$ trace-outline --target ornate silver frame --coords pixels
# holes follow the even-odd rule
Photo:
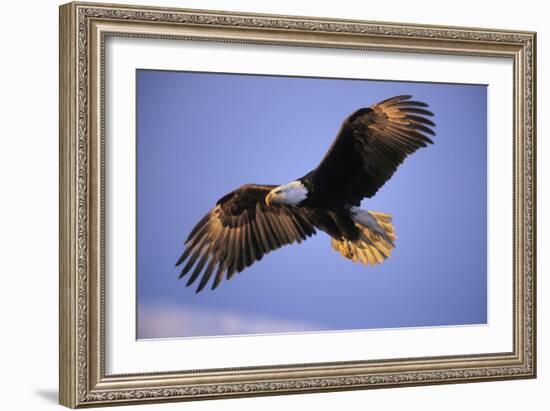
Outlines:
[[[535,100],[536,34],[529,32],[323,19],[299,17],[84,3],[70,3],[60,7],[60,403],[69,407],[97,406],[158,401],[207,399],[259,395],[296,393],[524,378],[534,378],[536,374],[536,344],[535,273],[536,267]],[[514,319],[514,351],[479,355],[400,359],[212,370],[180,371],[134,375],[106,375],[104,364],[104,192],[103,73],[105,39],[110,36],[123,36],[248,43],[253,44],[340,48],[512,58],[514,65]]]

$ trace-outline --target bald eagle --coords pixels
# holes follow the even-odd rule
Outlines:
[[[212,289],[216,288],[225,277],[229,279],[270,252],[288,244],[299,243],[321,230],[331,237],[332,247],[346,258],[354,262],[373,265],[381,263],[391,255],[396,237],[391,215],[358,208],[362,199],[372,197],[394,173],[407,156],[433,142],[427,135],[436,135],[432,129],[436,125],[426,117],[433,116],[426,103],[412,100],[410,95],[399,95],[358,110],[345,119],[334,141],[317,167],[304,176],[284,185],[246,184],[220,198],[215,205],[196,225],[188,235],[183,253],[176,266],[184,264],[179,279],[193,270],[187,282],[188,287],[201,277],[196,293],[204,288],[213,275]]]

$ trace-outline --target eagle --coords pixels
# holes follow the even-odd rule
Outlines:
[[[357,110],[344,120],[336,137],[317,167],[302,177],[283,185],[245,184],[220,198],[215,205],[193,228],[185,241],[183,253],[175,266],[184,264],[179,279],[190,273],[187,287],[200,278],[196,293],[200,292],[213,276],[211,290],[216,289],[225,276],[228,280],[272,251],[293,243],[300,243],[320,230],[331,236],[332,248],[351,261],[374,266],[390,257],[396,238],[391,215],[359,208],[362,199],[372,197],[392,176],[407,156],[433,142],[428,136],[435,136],[434,123],[428,118],[434,114],[427,110],[428,104],[415,100],[409,95],[399,95]]]

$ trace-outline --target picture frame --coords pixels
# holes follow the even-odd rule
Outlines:
[[[536,377],[536,34],[532,32],[301,17],[73,2],[60,7],[60,367],[60,404],[71,408],[138,403],[208,399],[436,384],[473,382]],[[154,366],[138,372],[107,372],[107,357],[111,355],[106,337],[112,327],[106,308],[112,302],[109,275],[109,234],[106,210],[111,206],[108,201],[109,167],[113,166],[106,140],[106,106],[112,84],[105,77],[106,65],[115,52],[106,50],[106,43],[115,38],[170,42],[171,46],[194,41],[221,46],[235,44],[269,48],[290,48],[295,52],[330,50],[369,53],[393,53],[420,59],[443,55],[455,58],[500,59],[511,64],[511,75],[508,80],[512,98],[512,112],[499,113],[510,120],[510,159],[505,159],[512,172],[507,180],[511,187],[510,246],[511,282],[508,286],[510,312],[502,314],[510,319],[509,350],[466,354],[412,355],[370,359],[354,358],[338,361],[294,361],[275,365],[270,358],[264,358],[260,364],[222,367],[195,367],[160,371]],[[501,143],[488,149],[499,152]],[[149,358],[145,363],[154,365],[155,359]]]

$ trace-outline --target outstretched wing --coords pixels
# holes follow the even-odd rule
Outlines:
[[[427,135],[436,135],[432,129],[435,124],[426,117],[434,115],[424,107],[429,106],[422,102],[410,100],[411,96],[403,95],[390,98],[366,108],[359,109],[344,121],[339,133],[318,167],[306,176],[314,186],[316,191],[331,199],[336,204],[347,204],[358,205],[364,197],[372,197],[378,190],[393,174],[406,157],[420,148],[433,143]]]
[[[225,275],[229,279],[238,272],[258,261],[266,254],[285,245],[304,240],[316,232],[305,211],[294,207],[274,204],[268,206],[265,202],[265,196],[276,186],[250,185],[243,186],[220,199],[215,207],[206,214],[193,229],[186,240],[184,253],[175,266],[186,263],[181,271],[180,278],[193,270],[187,283],[188,287],[202,274],[197,292],[202,290],[216,271],[212,289],[217,287]]]

